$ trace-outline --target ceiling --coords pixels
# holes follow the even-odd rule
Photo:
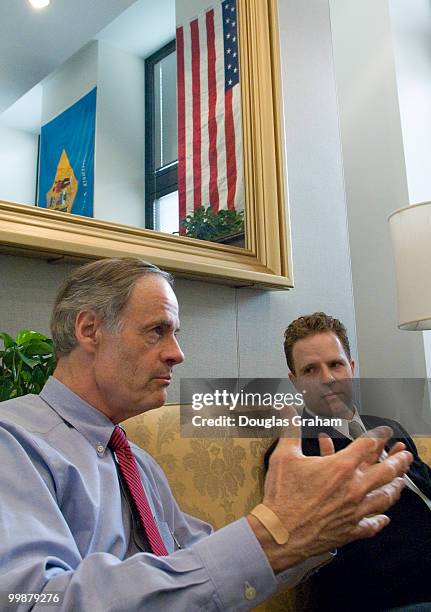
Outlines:
[[[0,4],[0,113],[4,110],[61,64],[93,37],[127,7],[133,4],[134,0],[52,0],[51,5],[45,9],[38,11],[32,8],[27,0],[3,0]]]
[[[96,38],[105,40],[124,49],[144,56],[156,48],[159,40],[163,44],[173,38],[175,30],[175,0],[78,0],[51,0],[50,6],[39,11],[34,10],[26,0],[1,0],[0,7],[0,106],[1,124],[35,132],[36,123],[40,122],[41,88],[38,84],[90,40]],[[123,12],[130,6],[130,11]]]
[[[175,38],[175,30],[176,0],[136,0],[134,4],[120,15],[99,33],[96,38],[110,43],[124,50],[142,57],[146,57]]]

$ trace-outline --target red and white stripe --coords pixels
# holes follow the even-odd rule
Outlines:
[[[178,179],[180,220],[199,207],[211,205],[214,211],[222,209],[234,209],[239,211],[244,209],[243,164],[240,85],[236,85],[225,92],[225,77],[222,3],[216,6],[185,25],[177,28],[178,130]]]

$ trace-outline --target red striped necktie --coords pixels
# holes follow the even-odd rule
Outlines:
[[[155,555],[162,556],[168,555],[168,552],[162,539],[154,518],[140,478],[135,458],[132,452],[125,433],[121,427],[116,425],[109,442],[108,446],[116,455],[121,474],[126,482],[128,488],[139,515],[140,520],[148,540],[151,550]]]

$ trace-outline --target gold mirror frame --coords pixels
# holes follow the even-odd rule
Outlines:
[[[49,259],[84,260],[115,256],[140,256],[178,275],[216,281],[231,285],[252,285],[261,287],[284,288],[292,287],[293,283],[287,209],[284,195],[282,102],[277,13],[277,0],[238,0],[242,114],[243,118],[244,163],[246,204],[246,249],[241,249],[78,216],[70,215],[26,205],[0,202],[0,241],[3,252],[44,257]]]

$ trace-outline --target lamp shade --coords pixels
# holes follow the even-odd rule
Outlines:
[[[405,330],[422,330],[431,329],[431,202],[424,202],[395,211],[389,218],[389,222],[397,276],[399,328]]]

